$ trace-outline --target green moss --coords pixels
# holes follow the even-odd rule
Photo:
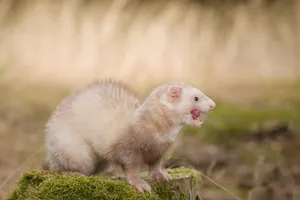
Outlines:
[[[227,103],[217,102],[217,108],[213,112],[209,114],[207,118],[204,122],[201,128],[187,127],[184,128],[184,133],[190,135],[201,135],[204,141],[222,144],[233,142],[240,139],[248,137],[253,131],[253,127],[262,128],[269,122],[287,122],[295,124],[300,124],[300,118],[299,114],[300,110],[300,105],[299,101],[296,102],[295,97],[290,100],[280,104],[284,106],[277,107],[257,106],[258,105],[250,106],[245,106],[231,105]],[[284,105],[289,105],[285,108]],[[266,100],[267,103],[271,101]]]
[[[166,172],[172,175],[173,178],[181,178],[185,176],[190,177],[191,177],[196,180],[200,180],[200,176],[199,172],[190,168],[182,167],[180,168],[169,169],[165,169]]]
[[[201,182],[201,177],[199,173],[199,172],[196,171],[190,168],[186,168],[182,167],[183,168],[168,169],[164,170],[168,173],[172,175],[172,177],[177,178],[187,177],[191,177],[192,179],[193,188],[200,180]]]
[[[7,200],[28,199],[59,199],[63,200],[74,199],[98,199],[109,200],[128,199],[132,200],[137,199],[144,199],[151,200],[166,199],[183,200],[188,198],[183,191],[176,191],[173,184],[170,182],[155,182],[151,183],[152,187],[152,193],[140,193],[135,188],[124,181],[114,180],[103,177],[88,177],[77,174],[71,175],[45,171],[33,171],[24,174],[14,190],[8,197]],[[177,169],[168,169],[166,170],[174,179],[188,176],[192,178],[194,185],[198,179],[199,181],[199,174],[193,170],[185,168],[179,168]]]
[[[171,168],[164,169],[165,172],[171,175],[174,179],[186,177],[191,177],[196,180],[199,181],[200,179],[200,173],[197,171],[190,168],[184,167],[179,167],[181,168],[177,168],[169,169]],[[140,174],[142,178],[146,178],[148,174],[147,172],[144,172]]]

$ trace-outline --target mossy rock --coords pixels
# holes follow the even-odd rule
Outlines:
[[[15,189],[12,192],[7,198],[7,200],[28,199],[33,200],[37,199],[54,200],[75,200],[73,199],[88,200],[98,199],[105,200],[124,200],[126,199],[131,200],[140,199],[155,200],[164,199],[177,200],[196,199],[196,189],[199,185],[200,181],[200,176],[198,172],[188,168],[178,168],[174,169],[165,169],[173,178],[173,180],[168,182],[149,182],[153,188],[151,193],[139,193],[133,186],[129,185],[126,181],[116,180],[110,178],[97,176],[88,177],[77,174],[68,175],[61,173],[45,171],[33,171],[23,174]]]

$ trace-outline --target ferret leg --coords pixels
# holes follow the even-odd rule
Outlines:
[[[98,161],[97,166],[95,170],[94,174],[100,174],[104,172],[104,171],[108,169],[110,162],[109,164],[108,160],[102,159],[103,160],[99,160],[99,163]]]
[[[163,173],[162,166],[162,159],[161,159],[155,163],[151,165],[149,165],[149,178],[152,180],[158,181],[162,181],[167,180],[167,181],[172,180],[172,178],[168,173],[164,172]]]
[[[133,165],[131,165],[129,166],[123,167],[126,178],[129,184],[130,184],[137,188],[138,190],[139,191],[143,193],[145,191],[151,192],[151,186],[146,182],[141,179],[139,175],[140,171],[140,166],[137,164]]]

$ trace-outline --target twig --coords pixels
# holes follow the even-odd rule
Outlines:
[[[198,196],[200,200],[203,200],[202,196],[198,193],[197,192],[197,196]]]
[[[20,171],[21,168],[26,164],[32,160],[43,148],[43,146],[41,146],[38,150],[27,159],[20,165],[16,168],[18,169],[14,169],[16,170],[8,176],[2,183],[0,186],[0,193],[2,189],[5,184],[19,171]]]
[[[224,187],[223,186],[212,179],[204,174],[200,172],[199,172],[201,175],[207,179],[220,188],[235,198],[235,199],[240,200],[241,200],[239,197]]]
[[[208,168],[206,174],[207,172],[208,177],[209,176],[211,175],[213,170],[217,163],[216,159],[213,159]]]

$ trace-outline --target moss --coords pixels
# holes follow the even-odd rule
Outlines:
[[[110,179],[103,177],[88,177],[80,175],[81,174],[68,175],[60,173],[45,171],[33,171],[24,174],[13,191],[8,197],[7,200],[28,199],[60,199],[65,200],[72,199],[98,199],[109,200],[128,199],[132,200],[137,199],[144,199],[151,200],[166,199],[183,200],[188,198],[182,190],[176,191],[172,182],[152,182],[152,193],[139,193],[135,188],[124,181]],[[190,177],[193,182],[193,187],[195,187],[195,183],[200,178],[198,173],[192,169],[184,168],[180,168],[176,169],[168,169],[166,170],[174,179],[179,178]]]
[[[192,183],[193,184],[192,187],[196,187],[195,186],[200,180],[201,182],[201,177],[199,173],[199,172],[196,171],[190,168],[186,168],[182,167],[183,168],[167,169],[165,170],[167,173],[172,174],[172,177],[177,178],[181,178],[185,176],[187,177],[191,177]]]

